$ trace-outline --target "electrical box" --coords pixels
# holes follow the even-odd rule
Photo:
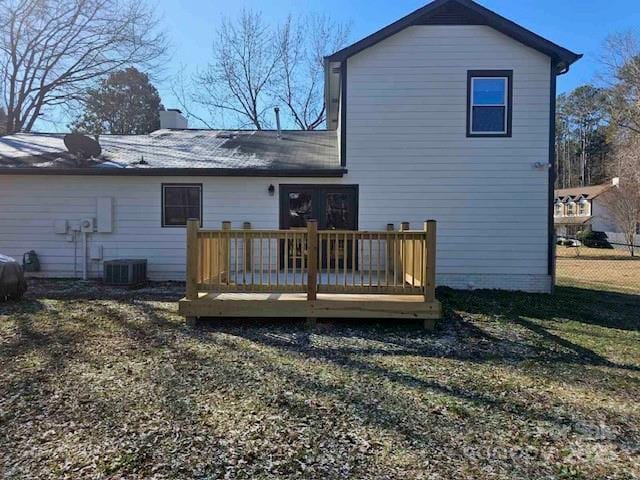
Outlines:
[[[95,230],[95,226],[96,222],[95,218],[85,218],[80,221],[80,231],[88,233],[96,231]]]
[[[97,233],[112,233],[113,229],[113,201],[112,197],[99,197],[97,200]]]
[[[93,260],[102,260],[103,256],[103,246],[101,245],[92,245],[90,248],[90,259]]]
[[[54,220],[54,232],[57,234],[66,234],[68,229],[68,221],[65,219],[56,219],[58,220]]]

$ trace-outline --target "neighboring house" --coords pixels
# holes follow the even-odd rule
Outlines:
[[[557,236],[575,237],[577,232],[590,230],[605,232],[612,243],[623,244],[627,243],[624,235],[615,224],[606,206],[606,197],[615,193],[615,189],[619,183],[619,178],[615,177],[611,182],[598,185],[561,189],[555,190],[554,218]]]
[[[327,130],[311,132],[219,131],[164,128],[146,136],[100,136],[103,153],[98,160],[79,164],[65,152],[61,135],[19,134],[0,139],[0,252],[19,257],[31,248],[39,254],[43,275],[55,277],[75,276],[82,269],[77,238],[67,227],[84,218],[97,218],[98,226],[88,237],[89,276],[99,276],[103,259],[141,257],[149,260],[149,277],[158,280],[183,280],[185,271],[185,224],[187,217],[199,217],[204,228],[216,228],[226,219],[238,227],[247,220],[256,228],[288,228],[303,226],[306,218],[316,217],[321,228],[384,230],[389,223],[407,221],[419,229],[425,219],[438,220],[437,284],[461,288],[496,288],[548,292],[553,287],[553,205],[554,119],[557,75],[565,74],[579,56],[468,0],[437,0],[358,42],[326,58]],[[165,127],[180,127],[184,119],[176,111],[163,117]]]

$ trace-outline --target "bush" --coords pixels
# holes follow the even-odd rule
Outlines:
[[[594,248],[613,249],[613,247],[608,240],[608,238],[605,232],[597,231],[587,231],[585,232],[579,232],[577,237],[586,247]]]

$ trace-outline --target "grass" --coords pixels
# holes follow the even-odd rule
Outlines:
[[[303,478],[307,479],[360,478],[631,479],[640,477],[640,296],[560,288],[556,296],[483,291],[461,292],[442,288],[437,292],[448,314],[438,331],[429,334],[413,323],[340,322],[321,324],[312,332],[293,322],[209,322],[195,329],[186,327],[175,311],[181,288],[168,285],[132,292],[102,289],[89,283],[41,282],[34,284],[24,302],[0,305],[0,478]]]
[[[558,246],[556,251],[557,281],[560,285],[599,290],[606,290],[624,293],[640,294],[640,256],[632,257],[627,249],[599,249],[584,247],[575,248]],[[640,254],[639,250],[636,255]]]

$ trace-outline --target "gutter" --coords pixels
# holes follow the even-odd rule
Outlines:
[[[300,177],[335,178],[342,177],[348,172],[346,168],[318,169],[260,169],[250,168],[238,169],[216,168],[128,168],[124,169],[98,168],[56,168],[16,167],[14,168],[0,168],[0,175],[69,175],[92,176],[193,176],[224,177]]]

